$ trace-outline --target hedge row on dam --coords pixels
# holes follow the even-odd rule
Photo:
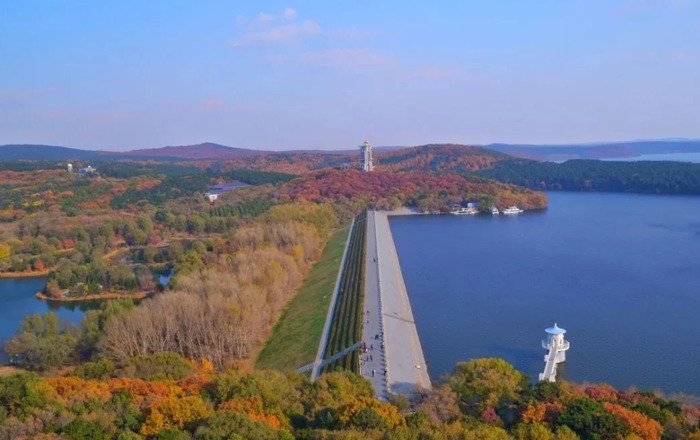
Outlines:
[[[325,359],[359,342],[361,338],[366,244],[367,216],[366,212],[357,216],[352,230],[347,257],[343,268],[337,300],[333,315],[330,333],[324,353]],[[339,369],[343,369],[358,372],[359,368],[359,351],[355,350],[350,353],[324,367],[324,373]]]

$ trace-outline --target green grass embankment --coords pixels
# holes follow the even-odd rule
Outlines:
[[[336,229],[329,240],[319,261],[313,266],[297,294],[286,307],[274,328],[270,337],[257,357],[255,368],[260,369],[276,369],[286,371],[294,370],[312,362],[315,358],[334,288],[349,231],[350,222]]]

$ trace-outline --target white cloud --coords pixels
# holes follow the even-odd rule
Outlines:
[[[376,30],[357,28],[349,28],[327,29],[322,27],[317,21],[311,19],[299,20],[297,11],[293,8],[289,7],[278,13],[259,12],[253,19],[248,19],[238,16],[235,21],[238,35],[231,41],[231,45],[235,47],[305,41],[314,38],[322,38],[326,41],[364,40],[379,34]]]
[[[231,42],[232,46],[237,47],[261,44],[272,44],[303,40],[320,34],[322,30],[320,25],[313,20],[297,21],[297,13],[295,9],[287,7],[281,13],[271,13],[261,12],[252,20],[248,22],[239,19],[235,20],[238,27],[244,27],[240,35]]]
[[[365,40],[378,33],[370,29],[352,28],[329,29],[322,27],[316,20],[299,18],[296,10],[288,7],[281,11],[272,13],[260,12],[253,18],[245,21],[237,20],[238,35],[231,41],[231,46],[235,48],[247,47],[264,48],[269,50],[259,51],[259,57],[268,62],[278,64],[300,62],[324,68],[343,68],[347,69],[372,68],[375,72],[379,69],[395,68],[399,65],[394,58],[369,48],[358,48],[336,47],[344,42]],[[436,71],[426,72],[426,75],[439,75]],[[324,49],[317,49],[320,45]]]
[[[286,21],[292,21],[296,19],[296,10],[287,6],[280,14],[272,13],[260,12],[255,19],[252,24],[261,23],[268,23],[272,22],[285,20]]]
[[[273,21],[275,18],[275,16],[271,14],[263,13],[265,12],[260,12],[256,18],[256,21],[260,23],[264,23]]]
[[[317,35],[321,32],[321,28],[319,24],[312,20],[308,20],[300,23],[291,23],[267,28],[262,30],[254,31],[252,30],[245,33],[239,38],[232,41],[232,46],[237,47],[258,44],[282,43],[301,40]]]
[[[368,49],[329,49],[320,51],[306,52],[301,55],[301,60],[313,64],[326,67],[386,67],[394,64],[393,58],[387,56]]]

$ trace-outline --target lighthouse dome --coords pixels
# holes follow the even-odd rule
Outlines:
[[[546,333],[554,335],[562,335],[566,333],[566,330],[562,328],[558,327],[558,326],[555,322],[554,326],[546,329],[545,330]]]

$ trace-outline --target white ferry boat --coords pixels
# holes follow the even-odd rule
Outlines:
[[[460,207],[460,208],[450,211],[451,214],[456,215],[474,215],[478,213],[478,210],[474,207],[469,207],[463,208],[465,207]]]
[[[520,214],[520,213],[524,212],[524,211],[516,206],[512,206],[507,208],[503,211],[503,214],[508,215]]]
[[[493,206],[491,209],[491,214],[494,215],[499,215],[500,213],[497,207]]]

